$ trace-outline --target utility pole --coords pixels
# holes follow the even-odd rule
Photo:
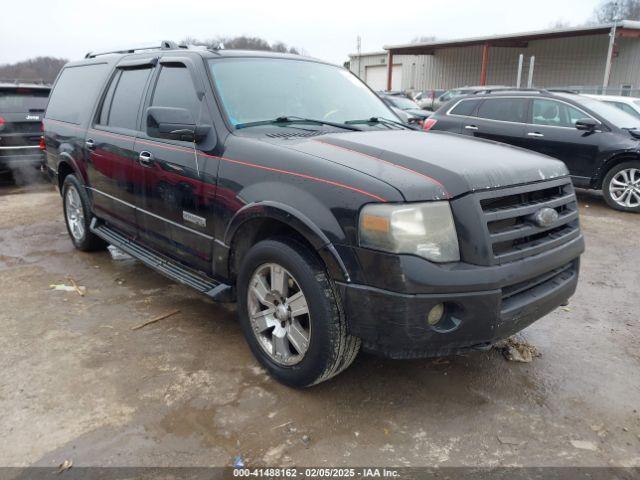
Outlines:
[[[606,90],[609,84],[611,69],[612,60],[616,34],[617,24],[619,20],[618,15],[618,2],[614,2],[614,21],[609,35],[610,35],[609,43],[606,61],[604,77],[603,82],[603,94],[606,94]]]
[[[527,88],[532,88],[533,86],[533,77],[535,62],[535,56],[531,56],[530,59],[529,69],[528,76]]]
[[[524,54],[520,54],[519,56],[518,67],[517,78],[516,87],[519,89],[521,86],[522,72],[523,66]]]

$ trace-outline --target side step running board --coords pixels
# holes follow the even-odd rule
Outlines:
[[[141,245],[115,230],[93,218],[90,227],[93,233],[107,242],[142,262],[162,274],[175,281],[191,287],[216,301],[225,302],[235,301],[233,287],[216,281],[179,264],[172,260]]]

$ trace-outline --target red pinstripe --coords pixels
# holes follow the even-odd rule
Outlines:
[[[445,196],[449,197],[449,194],[444,185],[440,182],[432,177],[404,166],[388,161],[372,155],[342,146],[323,141],[319,139],[312,139],[310,140],[321,144],[330,146],[347,151],[351,152],[373,159],[398,168],[420,176],[428,180],[442,188]]]

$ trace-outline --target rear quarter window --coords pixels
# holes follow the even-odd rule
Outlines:
[[[76,124],[80,124],[89,115],[109,68],[106,63],[68,67],[63,70],[53,89],[46,112],[45,118]]]

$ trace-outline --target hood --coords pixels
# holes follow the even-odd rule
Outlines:
[[[541,181],[568,175],[568,171],[562,162],[530,151],[490,141],[471,138],[444,132],[425,132],[401,130],[354,132],[324,135],[297,141],[268,140],[281,146],[331,161],[380,179],[398,189],[407,201],[432,200],[455,197],[468,192],[496,188]]]

